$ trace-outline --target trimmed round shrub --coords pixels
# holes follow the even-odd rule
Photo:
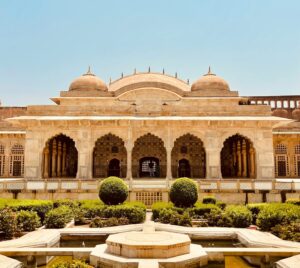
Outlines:
[[[25,211],[23,210],[19,212],[18,211],[16,219],[17,221],[17,226],[20,231],[27,232],[33,231],[37,228],[41,226],[41,222],[37,212],[33,211]]]
[[[5,239],[12,239],[17,229],[16,222],[16,218],[15,214],[12,210],[12,209],[7,207],[0,210],[0,232],[1,230],[4,234]]]
[[[250,211],[244,206],[238,206],[231,205],[226,208],[224,214],[230,218],[231,218],[233,227],[242,228],[250,227],[248,226],[251,225],[252,221],[252,215]]]
[[[116,205],[121,204],[127,199],[128,195],[128,187],[123,180],[117,177],[108,177],[101,182],[99,192],[99,196],[100,198],[105,204],[110,205]]]
[[[73,217],[73,212],[69,207],[65,206],[61,206],[59,207],[54,209],[50,211],[46,214],[45,225],[46,223],[46,228],[53,228],[55,229],[60,228],[64,228],[67,223],[70,222]]]
[[[204,199],[203,200],[202,203],[205,204],[216,204],[216,202],[217,202],[215,197],[213,196],[206,196],[202,198]]]
[[[176,179],[174,183],[172,184],[169,195],[170,195],[170,199],[174,204],[175,206],[180,207],[191,207],[194,205],[198,198],[198,193],[197,184],[192,180],[188,178],[178,178],[180,179]]]

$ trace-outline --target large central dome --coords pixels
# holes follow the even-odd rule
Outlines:
[[[105,83],[102,80],[92,73],[91,74],[90,68],[89,68],[87,73],[77,78],[70,84],[69,91],[107,91],[107,87]]]
[[[192,84],[191,90],[193,91],[204,90],[221,90],[230,91],[230,88],[228,84],[223,78],[219,77],[212,73],[210,68],[209,67],[208,73],[202,76],[202,77]]]

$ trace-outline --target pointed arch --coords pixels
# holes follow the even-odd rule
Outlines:
[[[64,177],[75,178],[77,174],[78,166],[78,152],[73,139],[68,136],[64,134],[58,134],[47,140],[43,152],[43,178],[49,178]]]
[[[205,178],[206,174],[206,155],[204,146],[202,140],[193,134],[188,133],[181,136],[175,140],[173,148],[171,154],[172,172],[172,176],[175,178],[182,177],[183,174],[187,174],[185,176],[193,178]]]
[[[126,178],[127,166],[127,151],[125,147],[123,139],[111,133],[109,133],[101,137],[96,140],[93,152],[93,178],[102,178],[114,175],[122,178]]]
[[[166,177],[167,153],[164,144],[163,140],[157,136],[150,133],[148,133],[138,138],[134,143],[134,146],[132,152],[132,169],[133,177],[139,177],[143,176],[150,177],[152,174],[152,169],[151,165],[155,166],[154,177]],[[148,172],[146,172],[145,163],[149,164]],[[141,159],[145,160],[141,164]]]
[[[255,149],[251,140],[247,137],[237,133],[229,137],[224,141],[222,150],[221,151],[221,170],[223,178],[256,178],[256,170]]]

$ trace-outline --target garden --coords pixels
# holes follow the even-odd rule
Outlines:
[[[1,239],[5,240],[19,237],[38,228],[54,229],[80,225],[91,228],[99,228],[131,224],[144,223],[146,216],[146,206],[139,202],[127,202],[128,194],[128,188],[122,179],[115,177],[109,177],[100,183],[99,194],[99,200],[37,200],[4,199],[0,199],[0,225]],[[257,203],[242,205],[228,205],[211,195],[199,200],[197,183],[188,178],[181,178],[174,181],[169,191],[170,202],[157,202],[152,205],[152,220],[160,223],[191,227],[222,227],[251,228],[269,232],[285,240],[300,242],[300,199],[291,199],[283,203]],[[81,268],[92,267],[79,260],[68,260],[55,263],[50,268],[71,268],[76,267]]]
[[[217,200],[212,196],[208,196],[199,201],[198,196],[197,184],[192,180],[188,178],[180,178],[174,182],[170,190],[170,202],[157,202],[152,205],[152,219],[157,222],[176,225],[187,226],[198,226],[202,227],[215,226],[220,227],[255,228],[272,233],[282,239],[300,242],[300,199],[289,199],[284,203],[256,203],[244,205],[228,205],[223,202]]]

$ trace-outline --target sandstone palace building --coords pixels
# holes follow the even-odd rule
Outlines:
[[[97,198],[97,183],[103,178],[110,176],[118,176],[125,179],[130,187],[130,198],[143,201],[147,204],[167,198],[167,191],[174,178],[189,177],[198,181],[201,193],[213,193],[221,199],[237,202],[252,201],[279,201],[287,195],[299,197],[300,185],[300,147],[300,96],[259,96],[241,97],[237,91],[232,91],[226,81],[209,71],[192,84],[164,73],[155,73],[149,72],[137,72],[106,84],[90,71],[74,80],[67,91],[61,91],[59,96],[52,98],[54,105],[36,105],[24,107],[0,107],[0,190],[3,196],[38,198]]]

